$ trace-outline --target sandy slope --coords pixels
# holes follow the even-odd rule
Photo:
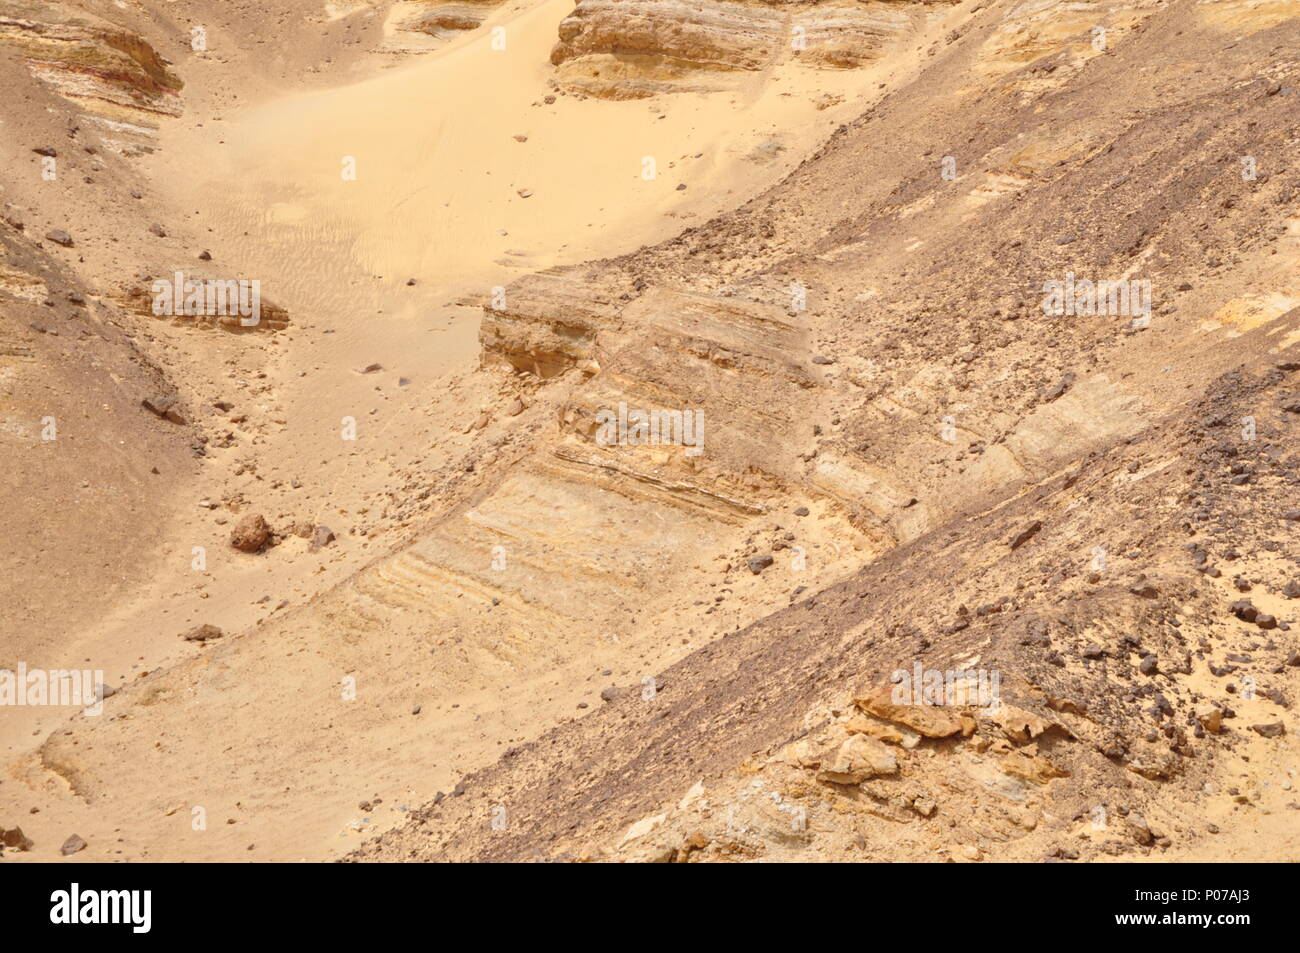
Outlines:
[[[625,102],[560,98],[546,105],[549,50],[568,0],[499,9],[483,28],[416,62],[405,62],[366,82],[324,91],[292,92],[238,114],[198,108],[161,131],[163,150],[145,164],[171,229],[195,235],[225,274],[261,279],[265,296],[289,308],[295,323],[265,346],[164,325],[153,329],[170,374],[194,400],[232,399],[242,441],[231,449],[210,448],[197,483],[156,502],[173,515],[150,581],[113,615],[68,636],[55,655],[87,659],[116,685],[199,653],[176,635],[201,621],[240,633],[311,601],[396,544],[396,528],[368,510],[407,472],[441,467],[471,401],[488,401],[487,383],[463,376],[478,363],[478,311],[451,304],[543,267],[632,251],[732,205],[776,181],[865,100],[894,62],[858,72],[771,71],[750,77],[734,91]],[[372,779],[389,795],[398,782],[422,792],[495,756],[502,737],[530,738],[559,712],[551,688],[539,688],[533,715],[491,729],[450,714],[439,748],[457,755],[434,769],[384,753],[383,733],[371,736],[380,750],[332,769],[352,778],[261,816],[253,830],[205,842],[204,857],[243,857],[246,840],[256,839],[260,858],[319,857],[339,848],[336,832]],[[5,815],[18,813],[44,859],[73,828],[95,846],[85,857],[198,857],[182,816],[162,822],[152,808],[128,821],[114,806],[84,804],[46,774],[30,752],[64,717],[57,711],[29,709],[3,721],[0,743],[15,766],[0,793]],[[341,542],[320,555],[292,537],[269,560],[240,556],[226,546],[231,520],[196,505],[208,499],[260,510],[279,528],[304,520],[333,526]],[[140,804],[156,796],[157,776],[143,765],[123,763],[110,792],[116,804]],[[242,751],[272,775],[284,772],[274,743]],[[362,422],[356,445],[339,441],[340,421],[348,415]],[[230,708],[246,703],[254,686],[228,685]],[[817,109],[824,92],[847,92],[844,106]],[[493,50],[488,29],[504,25],[508,49]],[[492,710],[491,698],[470,694],[465,709]],[[195,765],[210,791],[222,769]],[[356,181],[340,177],[344,156],[356,157]],[[207,569],[192,569],[194,546],[207,550]],[[239,88],[234,73],[229,84],[202,83],[227,95]],[[644,157],[656,159],[658,176],[642,178]],[[384,366],[380,374],[355,373],[373,362]],[[284,704],[304,710],[310,703],[289,696]],[[190,256],[175,250],[177,269]]]
[[[217,261],[237,262],[241,276],[261,278],[266,295],[287,304],[305,330],[289,334],[270,397],[294,426],[260,455],[271,467],[309,455],[336,458],[334,436],[343,415],[362,417],[374,382],[351,372],[375,362],[413,382],[401,397],[402,419],[385,410],[386,444],[371,446],[356,467],[334,458],[312,477],[329,488],[329,509],[357,498],[344,484],[364,484],[368,463],[390,446],[437,441],[437,424],[412,432],[410,413],[436,399],[440,377],[476,364],[477,311],[447,307],[463,295],[484,295],[522,274],[553,265],[622,253],[675,232],[777,180],[837,122],[843,109],[818,111],[812,101],[825,90],[872,88],[876,73],[795,73],[755,79],[741,92],[622,103],[566,98],[543,104],[556,25],[571,7],[563,0],[501,10],[481,29],[426,59],[341,90],[288,95],[242,115],[181,132],[154,173],[178,209],[195,209],[195,220],[210,232]],[[745,158],[769,141],[782,145],[781,159],[758,162]],[[487,29],[505,26],[507,50],[493,50]],[[659,172],[651,182],[642,178],[642,158],[654,156]],[[346,156],[356,158],[356,181],[345,181],[340,173]]]
[[[548,106],[549,51],[559,21],[571,8],[565,0],[553,0],[530,7],[500,10],[484,27],[420,62],[342,89],[285,96],[234,120],[197,129],[187,148],[170,150],[172,168],[158,170],[181,204],[203,196],[204,217],[236,240],[250,225],[258,228],[252,264],[265,264],[286,297],[311,303],[335,293],[339,310],[356,312],[371,301],[339,286],[340,274],[318,268],[322,259],[379,282],[377,295],[393,291],[411,277],[443,286],[484,289],[509,277],[551,265],[616,253],[680,230],[680,220],[698,219],[773,181],[844,112],[811,110],[809,101],[820,94],[872,88],[875,72],[759,74],[736,92],[628,102],[560,98]],[[761,167],[737,161],[773,138],[789,151],[786,160]],[[346,156],[356,159],[356,181],[344,181],[339,172]],[[642,178],[642,161],[653,156],[659,172],[651,182]],[[507,49],[495,50],[488,32],[503,27]],[[190,161],[203,148],[205,162]]]

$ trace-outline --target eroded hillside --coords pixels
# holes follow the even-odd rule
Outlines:
[[[600,266],[651,298],[663,287],[710,291],[724,307],[804,293],[820,396],[800,484],[886,546],[860,573],[717,641],[657,675],[657,691],[626,684],[602,710],[518,749],[354,856],[358,859],[1084,859],[1151,854],[1284,858],[1294,855],[1293,747],[1287,731],[1299,660],[1289,624],[1300,589],[1295,558],[1297,307],[1297,175],[1288,153],[1298,139],[1294,23],[1271,9],[1246,26],[1215,5],[1107,5],[1076,21],[1039,4],[971,9],[920,77],[844,127],[788,180],[742,208],[661,246]],[[995,710],[891,705],[891,674],[918,666],[942,673],[1000,673],[1003,705]],[[1044,315],[1044,282],[1067,277],[1151,282],[1152,313]],[[1093,24],[1110,25],[1101,51],[1090,45]]]
[[[1141,856],[1294,859],[1295,532],[1300,386],[1300,103],[1296,3],[678,3],[637,0],[542,4],[285,3],[263,8],[0,4],[0,57],[29,102],[2,115],[23,134],[8,142],[2,295],[9,441],[25,458],[4,492],[15,501],[48,486],[13,564],[1,664],[95,665],[113,690],[100,717],[28,710],[7,723],[0,817],[20,813],[39,857],[77,828],[92,859],[1074,860]],[[264,320],[157,312],[153,282],[182,270],[200,279],[261,278]],[[997,679],[997,704],[900,704],[889,679],[900,670]],[[651,446],[609,437],[610,421],[642,408],[675,412],[675,436]],[[105,449],[37,439],[42,416]],[[47,144],[61,178],[40,177]]]

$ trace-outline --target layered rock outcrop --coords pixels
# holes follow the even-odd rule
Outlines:
[[[448,42],[480,28],[485,20],[501,5],[502,0],[375,0],[377,6],[387,6],[382,51],[391,53],[418,54],[434,50]]]
[[[20,0],[0,0],[0,47],[8,49],[26,64],[33,75],[81,108],[107,133],[107,141],[123,151],[139,151],[160,117],[179,115],[182,107],[179,96],[183,83],[169,61],[143,36],[103,18],[69,6]]]
[[[629,98],[672,89],[711,87],[725,82],[724,73],[758,71],[792,59],[818,68],[857,68],[878,58],[885,47],[912,28],[924,24],[931,12],[944,9],[944,2],[847,4],[813,3],[749,3],[720,0],[686,3],[676,0],[582,0],[559,27],[559,41],[550,54],[560,83],[590,94],[615,98]]]

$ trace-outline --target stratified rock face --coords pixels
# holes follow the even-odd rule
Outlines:
[[[757,69],[773,56],[785,17],[775,9],[720,2],[689,4],[672,0],[583,0],[559,26],[560,41],[552,51],[551,62],[557,66],[574,58],[599,54],[654,57],[677,63],[680,68]]]
[[[390,5],[387,16],[383,49],[388,52],[405,53],[422,53],[435,49],[448,41],[480,27],[487,16],[500,6],[501,0],[408,0]]]
[[[58,4],[27,2],[23,0],[0,0],[0,47],[14,53],[36,77],[103,124],[118,137],[105,143],[125,153],[147,151],[143,141],[156,126],[158,117],[181,114],[179,93],[184,83],[146,39],[109,21]]]
[[[598,369],[595,359],[595,338],[598,331],[617,322],[612,299],[598,294],[594,296],[571,278],[535,274],[496,294],[485,307],[480,336],[485,364],[504,362],[516,370],[528,372],[546,380],[574,367],[593,373]]]
[[[432,35],[444,37],[451,36],[464,31],[476,29],[481,24],[487,13],[498,4],[492,0],[480,3],[438,3],[422,7],[417,13],[404,23],[404,29],[414,30]]]
[[[247,318],[239,311],[240,303],[249,304],[248,291],[241,292],[238,279],[188,275],[187,281],[202,285],[203,307],[186,309],[181,299],[174,299],[181,303],[174,306],[170,300],[164,301],[169,307],[159,309],[159,293],[152,279],[126,287],[114,300],[125,309],[143,317],[151,317],[197,328],[215,328],[234,333],[270,332],[284,330],[292,323],[288,310],[270,300],[260,300],[255,321],[250,308]],[[214,289],[212,302],[220,307],[208,307],[208,288]],[[167,300],[171,294],[170,289],[162,297]],[[222,291],[219,303],[215,291]],[[192,289],[181,294],[193,293]]]
[[[854,68],[878,58],[885,46],[923,16],[925,7],[943,8],[944,4],[908,3],[836,5],[815,3],[764,5],[712,1],[688,3],[677,0],[581,0],[572,14],[559,25],[559,41],[550,55],[563,83],[593,94],[625,99],[683,86],[681,81],[689,79],[691,88],[718,81],[708,72],[760,70],[792,58],[816,67]]]

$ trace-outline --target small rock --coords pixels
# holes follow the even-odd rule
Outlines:
[[[880,775],[892,775],[898,772],[897,757],[893,749],[881,741],[856,733],[841,744],[831,757],[826,760],[818,774],[818,779],[839,784],[858,784],[865,780]]]
[[[0,829],[0,845],[21,852],[29,851],[35,844],[30,838],[26,837],[19,826],[12,829]]]
[[[1076,378],[1075,372],[1066,372],[1055,384],[1045,389],[1040,393],[1044,402],[1051,402],[1063,396],[1066,392],[1073,384]]]
[[[1009,541],[1010,548],[1014,550],[1018,548],[1038,534],[1042,527],[1042,521],[1035,520],[1012,537]]]
[[[210,624],[202,624],[182,634],[182,638],[187,641],[195,641],[202,642],[223,637],[224,633],[221,629]]]
[[[78,835],[74,833],[68,837],[60,849],[62,856],[69,856],[83,850],[87,846],[87,842]]]
[[[913,801],[911,806],[914,811],[923,817],[929,818],[936,812],[937,806],[934,801],[924,798],[918,798]]]
[[[1211,704],[1202,704],[1195,708],[1194,713],[1197,720],[1206,731],[1213,733],[1221,732],[1223,714],[1222,710]]]
[[[1259,613],[1257,608],[1248,600],[1239,600],[1229,605],[1229,611],[1235,616],[1243,621],[1250,622],[1255,622]]]
[[[747,567],[756,575],[760,573],[766,568],[772,565],[774,561],[773,555],[768,554],[764,554],[749,558],[747,561]]]
[[[238,550],[249,553],[256,553],[263,549],[269,541],[271,533],[270,527],[260,514],[247,514],[238,521],[232,531],[230,540],[232,546]]]
[[[1134,813],[1129,815],[1126,820],[1129,831],[1137,843],[1144,846],[1150,845],[1154,840],[1154,835],[1145,819],[1139,814]]]
[[[185,421],[177,408],[178,401],[176,397],[167,395],[155,395],[142,399],[141,405],[155,415],[176,424],[184,425]]]
[[[53,229],[45,234],[45,239],[61,246],[66,247],[72,247],[74,243],[72,236],[67,231],[60,229]]]

